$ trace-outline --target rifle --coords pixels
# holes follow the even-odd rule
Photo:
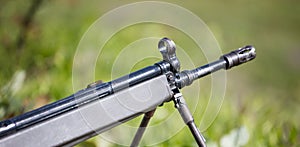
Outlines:
[[[229,69],[233,67],[249,61],[256,57],[255,49],[252,45],[243,47],[221,56],[218,60],[191,70],[180,71],[180,63],[175,53],[176,47],[174,42],[167,38],[162,38],[158,44],[158,48],[163,57],[163,60],[151,66],[146,67],[122,77],[106,83],[96,82],[88,85],[85,89],[81,90],[70,96],[39,108],[15,117],[0,122],[0,146],[70,146],[75,145],[96,135],[132,119],[140,115],[145,114],[133,140],[131,146],[138,146],[142,136],[156,108],[166,102],[173,101],[184,122],[189,128],[198,145],[202,147],[206,146],[204,138],[196,126],[192,116],[179,89],[192,84],[196,80],[221,69]],[[147,100],[142,98],[147,96]]]

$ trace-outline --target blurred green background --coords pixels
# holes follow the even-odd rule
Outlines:
[[[201,18],[211,29],[224,53],[247,44],[253,44],[257,50],[257,58],[249,64],[234,68],[227,72],[227,88],[223,105],[217,118],[214,122],[204,133],[210,146],[225,146],[224,140],[234,143],[230,145],[261,146],[300,146],[300,82],[299,78],[300,70],[300,1],[294,0],[281,1],[277,0],[256,0],[198,1],[194,0],[188,1],[176,1],[166,1],[186,8]],[[124,0],[98,1],[68,0],[62,1],[54,0],[50,1],[44,0],[19,1],[14,0],[0,0],[0,7],[0,116],[1,120],[9,118],[41,106],[67,96],[73,93],[72,84],[72,64],[76,48],[83,34],[93,22],[106,12],[112,9],[135,1]],[[111,48],[107,54],[117,54],[113,48],[123,47],[141,35],[140,29],[167,32],[166,27],[141,25],[134,29],[129,29],[114,38],[108,43],[107,48]],[[155,146],[195,146],[194,141],[187,128],[185,128],[170,139]],[[78,146],[119,146],[107,142],[100,138],[94,138]],[[110,73],[105,70],[110,68],[111,64],[99,65],[102,69],[98,69],[96,78],[108,81]],[[184,39],[180,40],[181,34],[173,30],[170,37],[184,45]],[[230,140],[228,136],[243,136],[243,131],[249,139],[240,139],[243,137],[234,137]],[[197,66],[206,64],[203,59]],[[147,63],[154,63],[153,59]],[[144,138],[151,140],[151,136]],[[116,44],[117,40],[121,44]]]

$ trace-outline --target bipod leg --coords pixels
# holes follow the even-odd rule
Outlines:
[[[132,142],[130,146],[133,147],[137,147],[139,144],[143,135],[150,120],[152,116],[153,116],[156,109],[153,110],[145,113],[143,118],[137,131]]]
[[[179,112],[186,125],[188,125],[189,128],[197,143],[199,147],[206,147],[205,143],[205,139],[204,138],[196,126],[194,122],[193,116],[192,115],[188,108],[184,99],[182,95],[178,89],[178,93],[175,93],[173,97],[174,97],[174,100],[175,106]]]

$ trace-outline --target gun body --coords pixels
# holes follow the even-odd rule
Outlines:
[[[0,140],[0,146],[49,146],[74,145],[82,141],[90,138],[117,125],[132,119],[137,116],[156,108],[158,106],[172,97],[171,90],[169,87],[165,74],[154,78],[107,96],[88,104],[82,106],[58,116],[36,124],[27,129],[21,130],[11,135]]]

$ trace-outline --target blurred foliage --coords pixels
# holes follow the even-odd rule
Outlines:
[[[300,11],[299,7],[300,1],[292,0],[281,1],[277,0],[268,0],[262,1],[258,0],[196,1],[176,1],[165,1],[177,4],[188,9],[205,21],[214,34],[224,53],[246,44],[253,44],[257,50],[257,59],[249,64],[228,71],[226,96],[220,113],[212,125],[204,133],[210,146],[219,145],[226,134],[231,134],[237,128],[245,127],[250,135],[249,140],[245,146],[300,146],[300,140],[300,106],[300,82],[299,78],[300,70]],[[44,0],[38,5],[34,11],[29,11],[38,0],[28,1],[0,0],[0,65],[1,69],[0,76],[0,112],[1,120],[12,117],[54,101],[73,93],[72,84],[72,69],[73,57],[77,46],[83,34],[94,21],[106,12],[114,8],[135,1],[131,0],[121,1],[114,0],[108,1],[96,1],[70,0],[62,1],[54,0],[50,1]],[[141,30],[159,31],[162,35],[172,31],[163,26],[153,26],[141,25],[132,29],[125,29],[123,33],[111,39],[106,46],[108,54],[105,59],[109,59],[111,55],[117,56],[117,49],[122,48],[133,40],[142,36]],[[194,140],[186,127],[172,138],[156,146],[194,146]],[[100,65],[101,69],[97,70],[97,79],[110,80],[108,70],[112,64]],[[112,146],[119,146],[111,144],[97,137],[77,146],[94,146],[102,144]],[[182,46],[190,47],[188,39],[173,30],[171,38],[179,42]],[[31,12],[32,14],[30,21],[27,25],[23,23]],[[24,39],[22,46],[18,45],[20,37]],[[197,66],[206,63],[201,60]],[[151,136],[145,136],[144,139],[151,139]],[[142,66],[136,65],[137,70]],[[153,62],[153,59],[146,62]]]

